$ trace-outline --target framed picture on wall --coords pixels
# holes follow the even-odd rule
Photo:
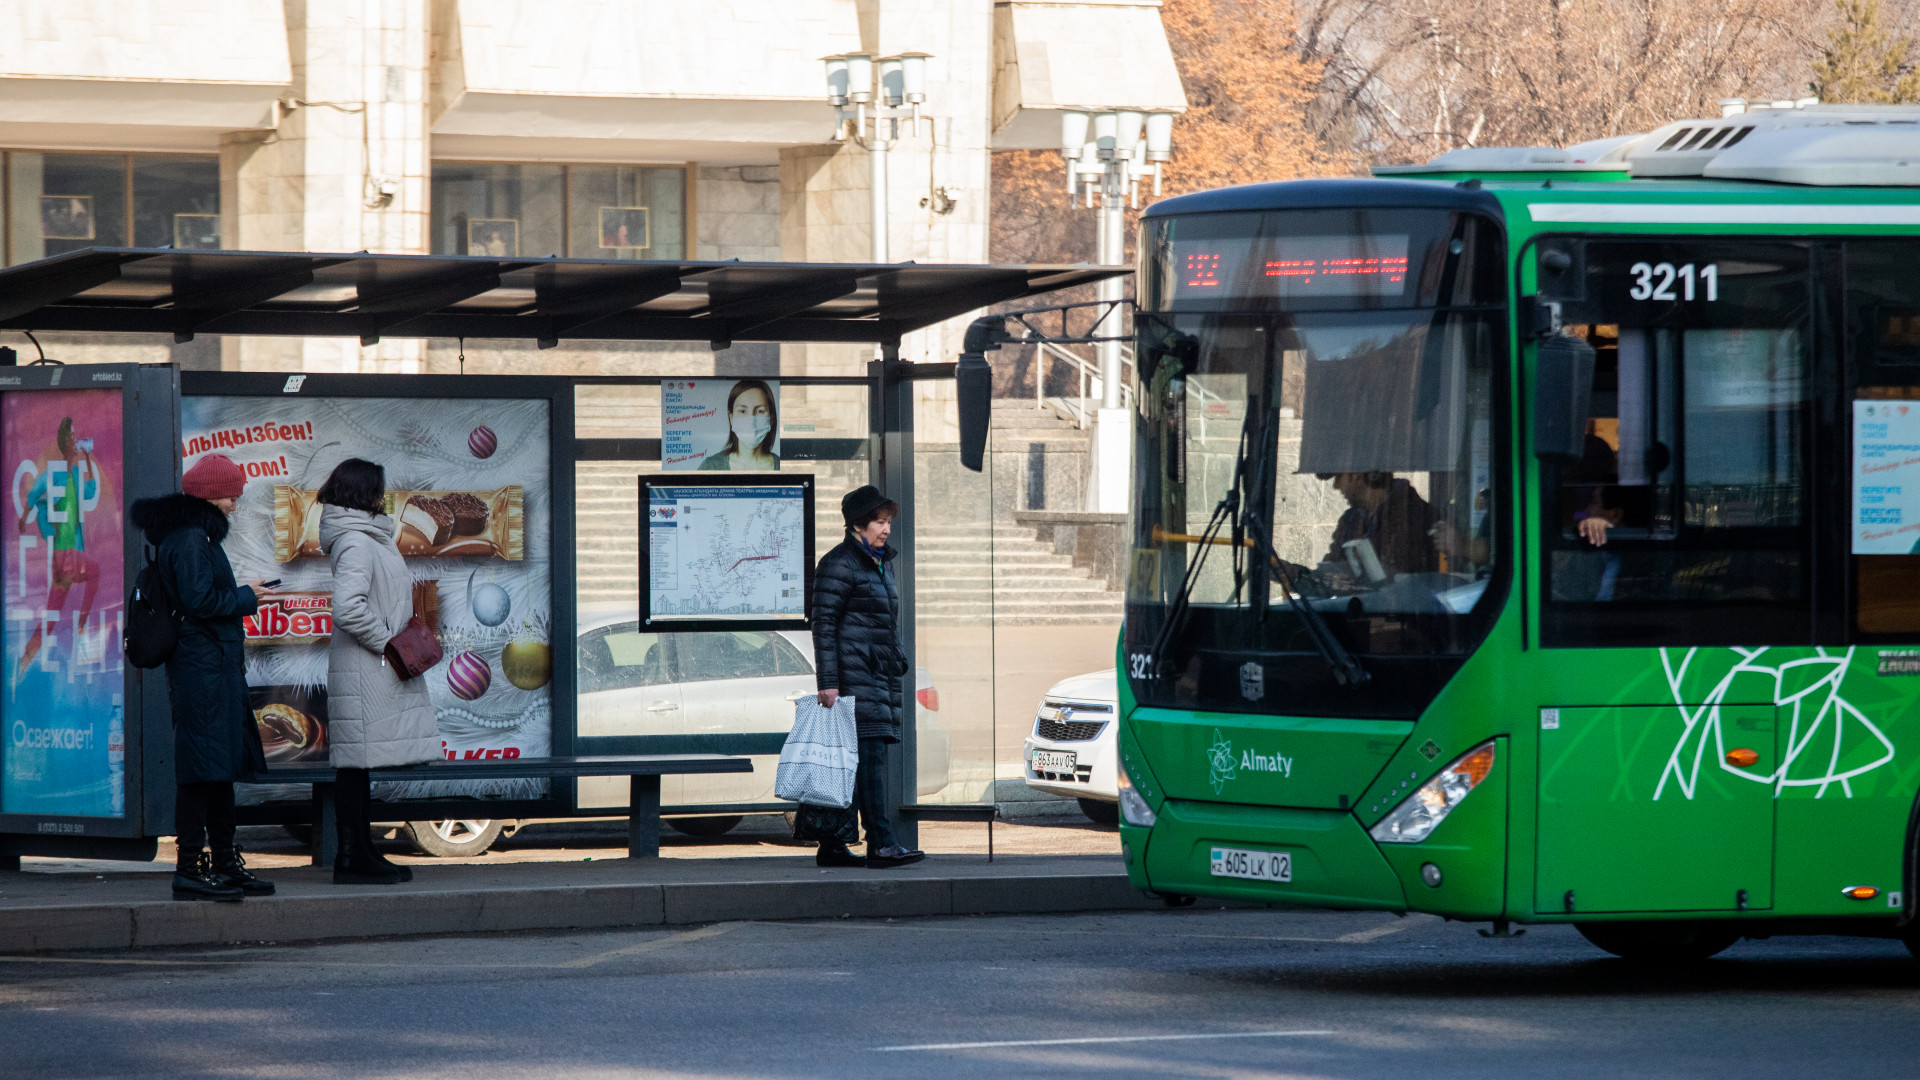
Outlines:
[[[599,247],[605,249],[633,249],[650,247],[649,220],[649,207],[600,207],[599,211],[600,217],[600,234]]]
[[[173,245],[176,249],[197,250],[218,250],[220,246],[220,223],[218,214],[194,213],[178,213],[173,215]]]
[[[40,201],[42,239],[50,240],[93,240],[97,236],[91,195],[42,195]]]
[[[500,257],[518,257],[518,219],[489,219],[469,218],[467,222],[467,254]]]

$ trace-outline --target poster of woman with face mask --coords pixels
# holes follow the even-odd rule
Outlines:
[[[780,469],[780,437],[778,381],[755,379],[673,379],[662,383],[663,431],[662,456],[665,469],[715,471],[774,471]]]

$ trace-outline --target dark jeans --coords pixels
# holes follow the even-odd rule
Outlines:
[[[869,855],[895,843],[892,825],[887,813],[886,784],[888,754],[891,743],[881,738],[860,738],[858,742],[858,761],[853,794],[853,801],[862,822]]]
[[[209,840],[215,849],[229,849],[234,846],[235,830],[235,803],[234,788],[232,782],[197,782],[176,785],[176,829],[178,850],[189,852],[200,851]]]

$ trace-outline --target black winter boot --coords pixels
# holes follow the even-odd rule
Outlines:
[[[229,848],[214,847],[212,851],[210,872],[224,883],[238,888],[247,896],[270,896],[276,892],[274,884],[255,875],[246,867],[240,849],[236,846]]]
[[[204,900],[222,902],[239,902],[245,895],[239,887],[230,884],[213,872],[210,859],[204,850],[196,849],[191,851],[181,850],[178,854],[175,873],[172,879],[172,895],[175,900]]]
[[[844,842],[832,841],[821,841],[816,854],[816,865],[822,867],[864,867],[868,863],[865,858],[850,851]]]
[[[333,881],[337,884],[393,885],[403,880],[397,868],[385,869],[379,862],[359,830],[351,830],[342,843],[334,864]]]
[[[400,881],[404,882],[413,880],[413,874],[409,867],[391,862],[380,852],[371,832],[370,824],[366,829],[364,840],[366,849],[371,855],[373,861],[384,870],[390,872],[398,874]]]

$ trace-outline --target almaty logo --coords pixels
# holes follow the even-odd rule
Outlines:
[[[1221,793],[1226,781],[1236,779],[1238,763],[1233,753],[1231,742],[1225,739],[1219,729],[1215,729],[1213,736],[1213,743],[1209,750],[1210,770],[1210,782],[1216,795]]]

